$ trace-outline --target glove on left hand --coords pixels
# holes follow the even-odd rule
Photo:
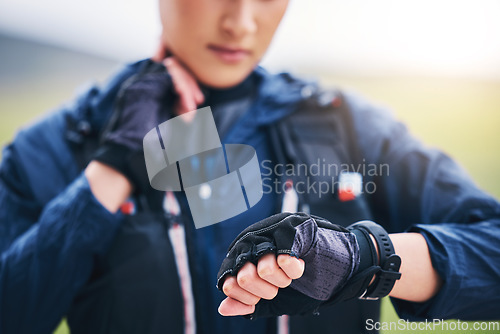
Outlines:
[[[122,173],[134,185],[136,192],[144,192],[151,188],[149,182],[145,165],[143,150],[143,139],[147,132],[169,118],[168,99],[171,103],[174,97],[172,80],[170,75],[162,64],[147,60],[137,74],[124,83],[117,102],[115,111],[103,137],[103,141],[95,154],[94,159],[110,166]]]
[[[255,312],[250,316],[254,318],[268,316],[304,314],[312,313],[335,293],[340,290],[356,271],[359,264],[359,248],[355,235],[343,227],[331,223],[324,219],[302,213],[293,214],[289,213],[282,213],[267,218],[250,226],[240,233],[230,246],[228,253],[222,264],[218,274],[217,286],[221,291],[226,275],[236,275],[240,268],[248,261],[256,264],[259,258],[267,253],[288,254],[303,259],[306,265],[304,273],[302,277],[293,281],[289,287],[280,290],[275,298],[271,300],[262,300],[256,305]]]

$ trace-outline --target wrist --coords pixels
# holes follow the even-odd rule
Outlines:
[[[396,281],[400,279],[401,275],[399,271],[401,264],[401,258],[396,254],[390,237],[383,227],[371,221],[362,221],[351,225],[347,228],[356,235],[360,252],[359,272],[370,269],[373,269],[364,290],[359,299],[378,299],[389,294]]]
[[[416,302],[425,302],[437,294],[443,282],[441,278],[433,266],[429,249],[427,242],[423,235],[419,233],[409,232],[404,233],[397,233],[390,236],[398,255],[403,259],[400,271],[403,273],[401,280],[398,280],[390,293],[390,297]]]
[[[95,154],[93,160],[107,166],[120,174],[127,179],[135,192],[140,193],[149,190],[149,180],[147,174],[144,157],[142,150],[136,150],[121,144],[109,142],[100,147]]]
[[[91,191],[98,201],[109,211],[113,213],[117,212],[120,207],[130,195],[132,191],[132,185],[126,177],[115,169],[97,161],[91,161],[87,167],[84,173],[89,183]]]

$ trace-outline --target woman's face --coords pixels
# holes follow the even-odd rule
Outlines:
[[[206,85],[218,88],[226,88],[238,84],[251,72],[261,59],[269,45],[276,30],[286,10],[289,0],[159,0],[164,42],[175,56],[194,74],[199,81]]]

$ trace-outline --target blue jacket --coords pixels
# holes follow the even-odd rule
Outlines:
[[[79,97],[74,104],[66,106],[20,131],[12,142],[4,149],[0,173],[0,333],[47,333],[52,331],[68,310],[74,298],[91,276],[95,256],[106,253],[123,219],[122,213],[110,214],[92,195],[86,178],[79,170],[67,138],[78,135],[67,131],[67,116],[77,120],[86,114],[90,124],[78,124],[84,130],[87,125],[99,132],[107,120],[121,84],[138,70],[139,62],[126,67],[102,88],[92,87]],[[385,226],[390,232],[419,231],[428,242],[433,265],[445,282],[438,294],[426,303],[413,303],[394,299],[393,303],[400,316],[416,320],[426,318],[500,319],[500,205],[496,200],[479,189],[456,163],[443,153],[426,147],[408,133],[405,127],[385,111],[352,94],[345,94],[345,101],[349,106],[352,124],[346,125],[357,137],[357,145],[348,149],[356,150],[366,164],[388,164],[390,175],[370,175],[363,181],[375,183],[377,191],[366,198],[375,221]],[[263,79],[259,92],[261,103],[257,117],[263,123],[276,122],[287,113],[290,105],[301,103],[310,98],[305,89],[309,84],[291,80],[288,75],[274,76],[258,70]],[[228,246],[231,240],[224,240]]]

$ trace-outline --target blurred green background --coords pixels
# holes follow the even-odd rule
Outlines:
[[[438,147],[449,153],[465,167],[481,187],[498,198],[500,197],[500,176],[498,171],[500,166],[500,81],[462,78],[392,76],[393,77],[372,77],[337,75],[324,76],[317,75],[323,83],[357,91],[373,101],[390,107],[399,118],[407,123],[413,133],[429,145]],[[62,104],[66,101],[71,101],[79,87],[86,82],[104,81],[119,65],[114,61],[45,45],[0,35],[0,144],[3,146],[11,140],[19,128]],[[397,317],[388,300],[383,300],[382,321],[397,321]],[[55,333],[59,334],[68,333],[67,326],[63,323]],[[498,331],[483,331],[479,333],[498,333]],[[471,333],[471,331],[457,331],[452,333]],[[442,333],[439,331],[421,331],[427,333]]]

